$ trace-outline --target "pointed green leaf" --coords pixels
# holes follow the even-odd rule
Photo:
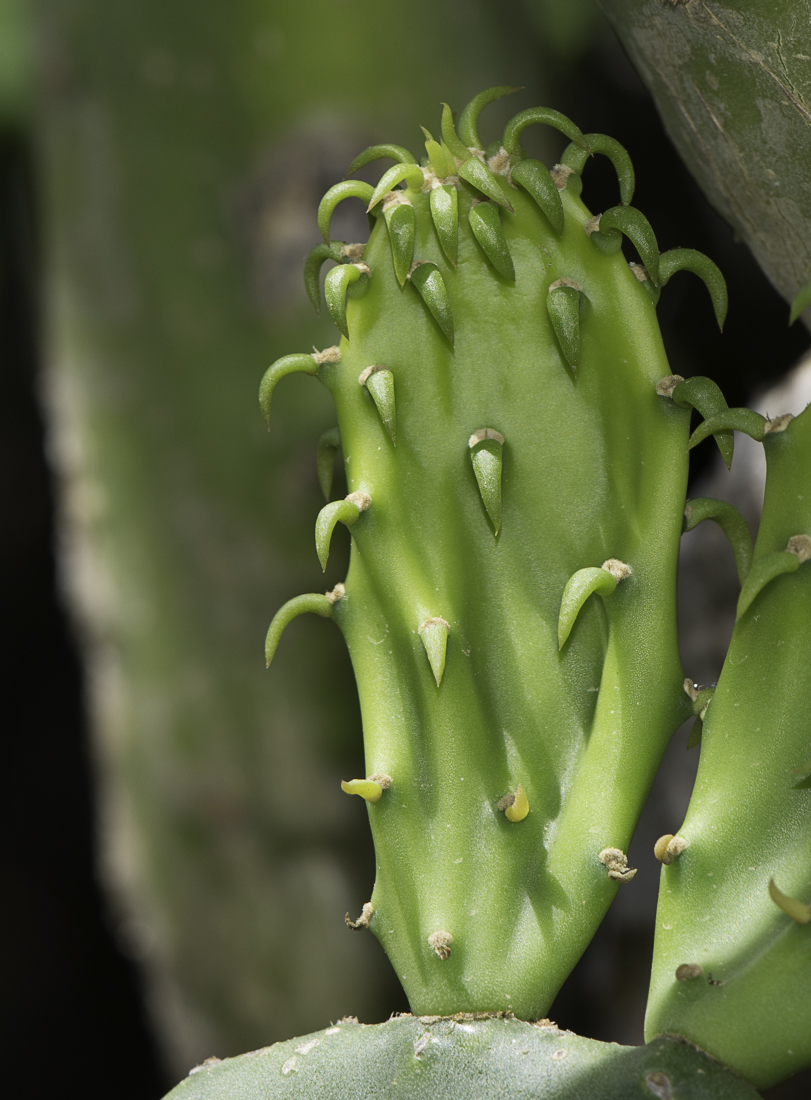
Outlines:
[[[416,219],[413,207],[407,202],[392,203],[384,206],[384,215],[387,226],[396,278],[402,287],[405,283],[412,263],[416,230]]]
[[[608,237],[612,232],[624,234],[635,246],[654,286],[658,285],[659,250],[654,232],[647,218],[636,208],[621,205],[612,208],[601,215],[599,223],[599,233]]]
[[[416,165],[417,161],[410,151],[399,145],[383,143],[369,147],[354,159],[347,172],[347,177],[367,165],[379,159],[390,158],[401,164],[411,164]]]
[[[604,597],[611,595],[616,589],[619,577],[605,568],[588,567],[577,571],[571,576],[564,589],[559,616],[558,631],[559,648],[562,649],[570,634],[581,608],[590,595],[596,593]]]
[[[719,525],[728,539],[734,555],[739,581],[743,585],[751,565],[753,550],[752,539],[746,522],[738,510],[728,503],[710,498],[694,498],[685,505],[683,531],[687,533],[706,520],[712,520]]]
[[[497,100],[521,90],[519,87],[507,86],[497,86],[486,90],[480,93],[471,100],[461,112],[458,125],[458,133],[461,140],[468,148],[482,149],[477,127],[479,116],[484,107]]]
[[[809,281],[798,293],[794,299],[791,306],[789,321],[789,325],[793,324],[804,310],[811,304],[811,281]]]
[[[540,207],[555,232],[561,236],[564,226],[564,213],[559,191],[548,169],[539,160],[527,159],[516,164],[511,171],[511,180],[525,189]]]
[[[430,133],[425,127],[421,127],[426,138],[425,145],[426,152],[432,169],[436,176],[441,179],[455,176],[457,171],[456,161],[450,151],[444,143],[439,143],[435,141]]]
[[[421,262],[413,269],[409,278],[419,293],[433,317],[450,343],[454,344],[454,328],[453,319],[446,287],[440,271],[435,264],[428,262]]]
[[[502,493],[502,456],[504,437],[494,429],[488,428],[473,433],[468,442],[471,453],[471,461],[483,503],[494,529],[494,535],[498,535],[501,525]]]
[[[635,188],[635,175],[631,158],[623,146],[613,138],[606,135],[593,133],[584,135],[584,139],[588,146],[588,150],[575,143],[568,145],[561,158],[561,164],[572,169],[577,175],[581,175],[590,154],[605,155],[611,162],[617,174],[622,205],[630,205]]]
[[[285,356],[275,361],[266,371],[261,381],[259,391],[259,400],[261,412],[268,426],[270,422],[270,412],[272,395],[276,385],[282,378],[292,373],[305,373],[311,375],[317,375],[319,364],[312,354],[302,353]]]
[[[458,195],[455,185],[444,185],[432,189],[430,193],[430,208],[433,222],[442,250],[455,268],[457,262],[458,242]]]
[[[334,241],[329,244],[319,244],[310,252],[305,262],[304,271],[304,279],[307,295],[316,312],[320,314],[320,271],[324,262],[329,259],[339,262],[341,261],[341,252],[344,242]]]
[[[703,732],[703,722],[701,718],[697,716],[694,720],[689,733],[685,749],[689,750],[700,744]]]
[[[396,446],[396,420],[394,376],[390,369],[378,366],[373,366],[366,369],[359,377],[360,384],[365,386],[374,401],[383,424],[392,442]]]
[[[807,905],[798,899],[789,896],[780,891],[776,885],[773,878],[770,878],[768,888],[770,896],[774,903],[797,923],[801,925],[805,925],[811,922],[811,906]]]
[[[499,208],[493,204],[488,202],[481,202],[472,206],[468,216],[469,224],[474,236],[490,262],[502,277],[514,281],[515,277],[514,268],[508,245],[501,226]]]
[[[368,212],[380,202],[382,198],[402,182],[406,182],[407,186],[412,190],[420,192],[425,179],[422,168],[409,164],[397,164],[388,169],[381,178],[371,195],[368,206]]]
[[[516,157],[522,158],[524,154],[520,141],[521,135],[527,127],[538,124],[551,126],[562,133],[572,141],[582,148],[588,150],[586,140],[580,129],[569,119],[561,113],[551,109],[539,107],[526,110],[513,117],[505,129],[503,141],[503,145],[507,152]]]
[[[375,190],[369,184],[358,180],[344,180],[332,186],[322,199],[319,205],[317,219],[319,229],[326,243],[330,242],[329,230],[332,214],[339,203],[349,198],[359,198],[367,207]]]
[[[676,272],[684,270],[692,272],[702,279],[710,295],[719,329],[723,330],[723,325],[726,317],[728,305],[728,294],[725,280],[718,266],[702,253],[696,250],[679,248],[671,250],[659,256],[659,285],[663,287]]]
[[[369,271],[366,265],[344,264],[331,269],[326,276],[324,290],[328,310],[333,321],[344,337],[349,338],[346,315],[346,293],[350,285],[358,281],[362,275],[368,275]]]
[[[362,508],[349,499],[345,499],[327,504],[320,511],[316,521],[315,536],[317,555],[323,571],[326,571],[332,534],[337,523],[342,522],[348,527],[354,525],[358,519]]]
[[[740,619],[745,613],[756,598],[769,582],[781,575],[796,572],[800,563],[796,555],[786,551],[776,551],[766,554],[754,561],[742,587],[737,606],[736,619]]]
[[[292,620],[305,613],[313,613],[323,617],[331,617],[334,600],[326,595],[313,593],[298,596],[290,600],[281,607],[272,620],[266,637],[265,648],[266,667],[269,667],[283,632]]]
[[[705,420],[728,409],[727,403],[719,387],[710,379],[700,375],[678,383],[672,392],[672,401],[681,408],[694,408]],[[734,440],[732,431],[720,431],[713,434],[728,470],[730,468],[733,455]]]
[[[319,440],[317,448],[317,468],[319,483],[325,499],[329,502],[334,475],[334,466],[337,451],[341,445],[339,428],[336,426],[323,433]]]
[[[456,132],[453,121],[453,115],[450,106],[443,102],[442,107],[441,133],[444,143],[455,158],[465,159],[470,156],[470,151],[460,139]]]
[[[489,198],[512,213],[514,213],[514,209],[506,197],[498,178],[492,170],[474,156],[470,156],[458,169],[459,176]]]
[[[576,287],[559,282],[550,286],[546,300],[547,311],[563,355],[570,367],[575,371],[579,360],[580,346],[580,325],[579,320],[581,293]]]
[[[433,617],[425,620],[419,627],[419,633],[438,688],[443,677],[446,660],[447,639],[450,629],[449,623],[441,617]]]
[[[765,436],[768,423],[767,419],[754,411],[744,408],[727,409],[703,421],[695,430],[689,440],[688,449],[692,449],[709,436],[721,432],[740,431],[761,443]]]

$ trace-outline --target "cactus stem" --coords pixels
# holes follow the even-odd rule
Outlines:
[[[322,508],[316,520],[316,532],[315,536],[317,553],[323,571],[325,571],[328,560],[331,538],[336,523],[341,522],[348,526],[354,525],[357,521],[361,512],[369,506],[370,500],[367,494],[359,493],[352,493],[343,500],[330,503]]]
[[[494,530],[494,535],[498,535],[501,525],[501,508],[502,454],[504,438],[499,432],[491,428],[484,428],[473,433],[468,440],[473,468],[483,503]]]
[[[341,781],[341,787],[344,792],[351,795],[356,795],[368,802],[375,803],[380,800],[384,790],[391,785],[390,777],[377,776],[364,779],[356,779],[348,781]],[[378,779],[387,779],[386,783],[378,782]]]
[[[444,671],[446,659],[447,640],[451,625],[442,617],[431,617],[424,620],[419,626],[418,631],[423,643],[437,686],[440,686]]]
[[[438,931],[431,934],[428,938],[428,945],[441,961],[445,961],[451,956],[451,945],[453,941],[452,935],[446,931]]]
[[[506,818],[510,821],[515,823],[523,821],[527,817],[530,808],[527,796],[522,784],[518,783],[515,792],[510,792],[501,799],[498,804],[498,809],[504,812]]]
[[[374,913],[374,908],[371,902],[364,903],[360,917],[356,921],[352,921],[347,911],[345,917],[345,922],[348,927],[353,930],[361,930],[368,929],[372,917]]]
[[[657,860],[666,865],[670,865],[673,860],[678,858],[684,850],[688,847],[688,843],[684,838],[676,836],[672,834],[666,834],[659,838],[654,846],[654,854]]]
[[[626,854],[619,849],[611,847],[602,850],[597,857],[604,864],[609,878],[621,883],[627,883],[635,877],[637,869],[629,868]]]
[[[373,399],[381,420],[392,442],[396,447],[396,418],[394,376],[390,369],[379,365],[373,365],[363,370],[358,379],[360,385],[367,389]]]
[[[772,901],[798,924],[805,925],[811,922],[811,907],[798,900],[783,893],[776,885],[773,878],[770,878],[768,889]]]

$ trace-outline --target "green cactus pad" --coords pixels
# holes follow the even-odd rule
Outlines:
[[[545,1020],[536,1025],[509,1018],[422,1018],[405,1015],[371,1027],[346,1019],[324,1030],[234,1058],[207,1060],[171,1091],[165,1100],[346,1100],[350,1097],[379,1100],[403,1097],[413,1100],[487,1100],[497,1096],[517,1100],[598,1100],[644,1097],[672,1100],[758,1100],[753,1087],[689,1044],[663,1038],[645,1047],[627,1047],[581,1038]]]
[[[798,925],[769,892],[772,879],[782,895],[808,905],[811,900],[811,789],[797,777],[798,764],[809,757],[811,697],[808,657],[811,645],[811,417],[810,409],[764,437],[768,471],[763,511],[752,564],[741,596],[746,605],[736,624],[725,665],[704,718],[699,769],[687,816],[678,832],[689,844],[677,862],[662,870],[652,979],[645,1034],[681,1034],[763,1088],[811,1065],[811,925]],[[678,980],[677,971],[684,963],[697,969],[688,980]]]
[[[426,166],[424,188],[401,191],[414,213],[414,259],[404,287],[399,284],[397,247],[383,218],[377,219],[362,258],[372,273],[346,296],[340,362],[322,364],[318,377],[335,399],[350,497],[373,502],[354,527],[346,593],[331,612],[347,640],[359,688],[368,774],[392,777],[385,797],[366,805],[375,841],[377,870],[367,928],[381,940],[416,1012],[511,1011],[527,1019],[541,1017],[599,924],[620,883],[631,881],[600,859],[608,849],[623,857],[666,743],[689,711],[675,632],[675,570],[685,497],[690,412],[656,391],[669,369],[656,320],[654,295],[634,274],[621,251],[623,235],[633,237],[655,279],[658,257],[653,231],[640,213],[622,205],[607,214],[607,253],[589,239],[594,219],[563,171],[552,182],[562,215],[556,227],[522,180],[521,131],[532,123],[553,124],[584,148],[587,144],[576,125],[548,109],[520,113],[487,163],[466,142],[478,137],[478,111],[495,96],[487,93],[460,117],[464,141],[457,135],[449,107],[442,112],[442,146],[426,134],[429,157],[452,160],[457,173],[438,177]],[[557,630],[569,578],[603,563],[599,579],[617,589],[608,599],[581,599],[561,650]],[[324,563],[334,521],[359,517],[335,501],[319,520],[319,555]],[[321,210],[322,230],[333,203],[350,194],[333,188]],[[520,816],[501,808],[523,791]],[[624,580],[618,586],[610,568],[622,566]],[[391,373],[378,382],[371,364]]]

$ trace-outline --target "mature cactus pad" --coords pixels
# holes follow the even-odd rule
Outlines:
[[[317,302],[317,268],[328,257],[340,262],[326,277],[325,297],[343,337],[337,350],[285,359],[269,368],[261,393],[266,416],[275,380],[294,368],[316,374],[335,399],[349,491],[346,500],[328,503],[316,524],[317,548],[323,566],[336,522],[350,525],[353,555],[344,585],[282,608],[268,633],[268,660],[287,621],[304,609],[333,617],[348,642],[362,705],[367,775],[343,788],[367,799],[378,864],[374,891],[357,922],[380,938],[416,1012],[509,1011],[529,1020],[543,1015],[622,884],[633,878],[624,854],[663,749],[688,707],[675,637],[675,569],[686,482],[689,413],[656,392],[669,370],[655,315],[660,259],[652,227],[630,205],[634,174],[626,152],[608,137],[586,134],[551,109],[526,110],[509,122],[502,141],[483,153],[476,128],[481,106],[511,89],[493,89],[461,112],[458,135],[445,107],[441,143],[428,135],[424,164],[398,146],[378,146],[357,158],[353,169],[383,155],[396,161],[376,189],[352,179],[336,185],[322,201],[318,219],[326,241],[307,262],[308,287]],[[620,203],[596,220],[579,199],[583,164],[598,151],[618,168]],[[338,200],[361,197],[375,220],[366,248],[329,240],[329,218]],[[520,133],[534,122],[553,125],[573,141],[552,171],[522,152]],[[718,275],[708,260],[686,252],[661,257],[667,277],[681,266]],[[630,267],[619,248],[623,234],[633,239],[646,266]],[[718,314],[723,314],[723,285],[708,279]],[[336,452],[332,435],[321,464]]]
[[[231,1100],[252,1098],[296,1100],[345,1100],[348,1096],[379,1100],[400,1096],[415,1100],[488,1100],[495,1096],[532,1100],[554,1096],[556,1100],[603,1100],[610,1097],[668,1098],[672,1100],[758,1100],[753,1087],[689,1044],[663,1038],[638,1049],[581,1038],[544,1021],[538,1026],[508,1018],[436,1020],[403,1015],[369,1028],[347,1019],[326,1030],[223,1061],[213,1058],[197,1068],[169,1094],[166,1100]]]

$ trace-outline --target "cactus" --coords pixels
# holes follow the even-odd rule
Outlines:
[[[242,1100],[254,1097],[290,1097],[322,1100],[360,1096],[375,1100],[401,1095],[413,1100],[487,1100],[497,1095],[529,1100],[555,1096],[556,1100],[604,1100],[608,1097],[658,1097],[662,1100],[757,1100],[757,1091],[702,1052],[666,1037],[638,1049],[584,1039],[543,1020],[536,1025],[504,1017],[484,1018],[469,1015],[446,1019],[401,1016],[368,1028],[351,1017],[306,1038],[293,1039],[238,1058],[206,1060],[172,1091],[167,1100]]]
[[[698,4],[681,0],[599,0],[641,76],[652,93],[671,138],[713,205],[749,246],[774,286],[790,302],[811,277],[811,91],[808,57],[811,52],[811,0],[752,0],[735,4],[704,0]],[[805,323],[811,328],[811,314],[804,313]]]
[[[274,655],[283,626],[306,610],[334,619],[347,640],[361,698],[367,775],[343,786],[366,801],[378,862],[374,891],[354,927],[369,928],[381,941],[417,1013],[511,1012],[526,1020],[542,1017],[621,886],[634,878],[624,853],[672,730],[690,714],[675,632],[675,571],[685,498],[690,409],[709,416],[729,410],[708,383],[671,377],[654,312],[662,285],[678,270],[692,270],[705,280],[720,324],[727,306],[723,278],[710,260],[686,249],[660,255],[654,230],[633,206],[633,167],[625,149],[605,135],[587,134],[551,108],[523,110],[507,124],[502,139],[483,151],[477,121],[484,106],[515,89],[500,87],[476,96],[455,121],[446,104],[437,141],[427,130],[423,163],[400,146],[375,146],[355,160],[350,172],[380,157],[395,161],[375,187],[349,178],[329,189],[317,217],[324,241],[306,262],[307,286],[315,300],[317,271],[327,258],[336,262],[324,280],[326,305],[343,338],[336,349],[278,360],[265,374],[261,400],[266,419],[276,381],[291,370],[316,376],[335,398],[340,430],[319,448],[319,475],[327,490],[339,438],[350,494],[325,506],[316,523],[317,553],[325,569],[336,525],[348,526],[353,546],[347,579],[327,595],[312,594],[286,604],[269,628],[267,657]],[[618,176],[617,205],[594,217],[581,200],[582,177],[592,155],[608,156]],[[337,204],[361,199],[373,223],[365,248],[331,240],[329,225]],[[537,123],[561,131],[571,142],[553,169],[525,155],[520,136]],[[626,238],[643,262],[629,265],[621,251]],[[716,436],[729,449],[732,432],[724,428]]]
[[[663,866],[646,1032],[650,1037],[665,1032],[683,1035],[763,1088],[811,1064],[811,928],[811,821],[811,735],[808,724],[811,703],[808,652],[811,641],[811,572],[806,563],[811,551],[811,407],[794,419],[784,416],[762,425],[749,413],[751,433],[762,438],[769,467],[763,513],[751,566],[744,574],[737,621],[724,669],[710,701],[705,698],[700,767],[688,812],[677,836],[683,853]]]

